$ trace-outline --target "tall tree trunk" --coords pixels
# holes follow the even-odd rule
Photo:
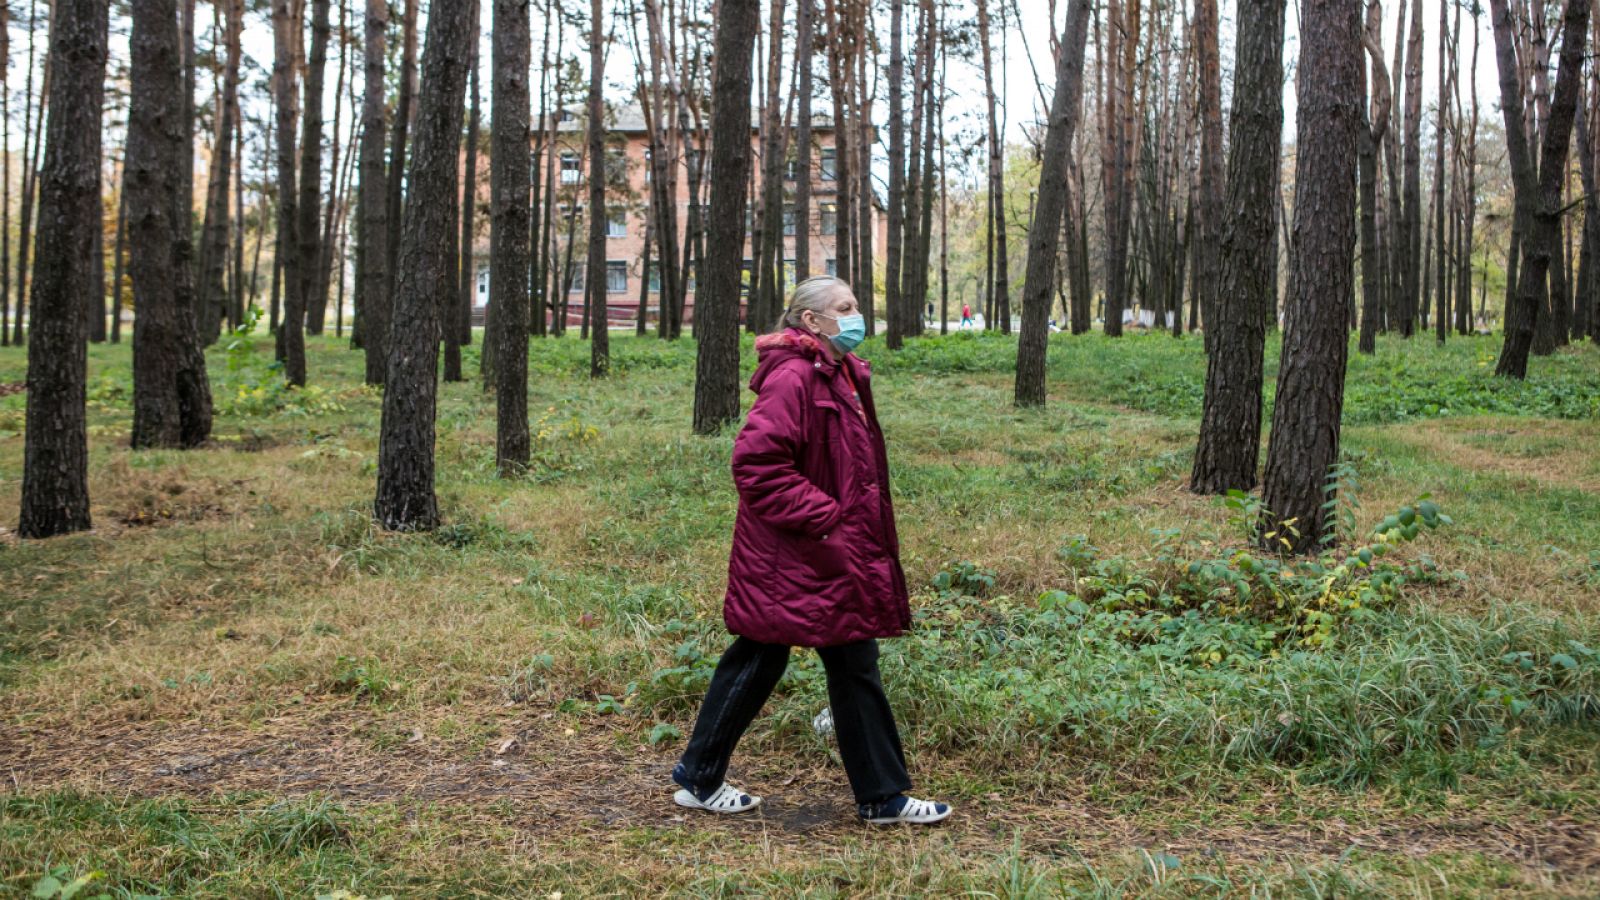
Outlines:
[[[21,192],[16,277],[16,304],[11,336],[11,344],[22,345],[30,269],[29,260],[33,243],[34,201],[38,177],[38,149],[42,142],[42,122],[48,103],[51,67],[47,58],[44,68],[39,96],[35,103],[33,90],[36,55],[35,37],[42,34],[48,38],[48,26],[41,28],[38,21],[38,0],[31,0],[29,21],[29,59],[24,91],[24,129],[21,159],[23,169],[20,185]],[[47,18],[54,15],[47,6]]]
[[[438,525],[439,515],[434,488],[434,451],[440,304],[438,298],[452,294],[457,285],[449,247],[458,225],[451,211],[457,188],[461,119],[471,44],[476,35],[472,3],[439,3],[432,7],[428,21],[414,156],[408,178],[411,202],[405,204],[393,320],[388,343],[389,358],[381,424],[375,514],[380,526],[394,531],[430,530]]]
[[[385,380],[391,304],[389,265],[388,183],[384,157],[387,116],[385,80],[386,39],[388,23],[388,0],[366,0],[364,57],[363,62],[364,79],[360,157],[360,222],[358,251],[362,269],[360,284],[360,330],[365,359],[365,382],[370,385],[382,385]]]
[[[1360,207],[1361,211],[1362,306],[1358,349],[1360,353],[1373,354],[1381,313],[1384,267],[1377,238],[1378,198],[1376,185],[1378,164],[1377,151],[1383,144],[1390,120],[1391,88],[1383,60],[1381,38],[1382,10],[1378,0],[1368,0],[1363,42],[1370,59],[1372,102],[1358,138]]]
[[[696,314],[698,335],[693,431],[698,434],[711,435],[740,417],[738,303],[744,235],[745,186],[750,178],[750,106],[752,53],[759,21],[759,0],[721,0],[715,27],[711,138],[711,218],[704,270],[699,277]]]
[[[124,279],[126,223],[126,165],[122,169],[122,180],[119,184],[118,193],[116,230],[113,248],[113,269],[110,341],[115,344],[121,344],[124,300]],[[0,267],[6,260],[0,259]]]
[[[224,43],[226,56],[221,96],[216,99],[217,130],[208,179],[207,199],[200,252],[200,276],[197,288],[197,328],[202,343],[209,345],[218,338],[228,307],[228,298],[225,284],[230,230],[229,215],[229,194],[232,183],[234,136],[240,61],[240,36],[242,25],[242,0],[218,0],[225,10]]]
[[[1433,192],[1435,240],[1436,248],[1433,264],[1435,271],[1435,304],[1434,326],[1436,341],[1441,344],[1446,341],[1449,323],[1449,284],[1448,245],[1445,229],[1445,200],[1444,183],[1448,176],[1445,164],[1445,155],[1450,72],[1447,57],[1449,4],[1441,2],[1438,65],[1438,85],[1440,93],[1436,104],[1435,123],[1435,151]]]
[[[464,227],[467,209],[472,199],[463,186],[459,191],[452,191],[448,201],[452,221],[457,223],[448,240],[451,281],[451,289],[438,295],[440,326],[443,348],[443,382],[456,383],[464,380],[462,369],[460,309],[463,297],[462,284],[463,259],[470,259],[470,238]],[[478,0],[467,0],[471,8],[471,24],[472,38],[469,44],[467,64],[469,85],[476,101],[478,54],[476,47],[480,40],[480,25],[481,11]],[[463,151],[475,167],[475,147],[462,149],[463,136],[458,123],[457,144],[458,160]],[[463,172],[462,184],[470,183],[471,177],[468,170]]]
[[[1398,305],[1400,334],[1407,339],[1413,335],[1419,314],[1419,299],[1421,291],[1422,241],[1422,208],[1420,184],[1421,162],[1420,146],[1422,57],[1423,51],[1422,0],[1415,0],[1407,46],[1405,74],[1405,124],[1403,144],[1404,164],[1403,184],[1404,204],[1401,240],[1402,280],[1400,301]]]
[[[1331,467],[1338,461],[1344,380],[1348,348],[1348,307],[1352,294],[1357,155],[1362,54],[1360,7],[1345,0],[1304,0],[1300,21],[1301,53],[1297,75],[1298,152],[1294,232],[1300,263],[1286,325],[1262,498],[1269,517],[1262,542],[1271,549],[1308,552],[1320,546],[1330,524],[1327,487]]]
[[[1259,428],[1259,370],[1254,377],[1255,393],[1251,393],[1253,367],[1246,358],[1235,360],[1239,368],[1217,373],[1214,361],[1219,348],[1216,338],[1220,303],[1247,300],[1236,296],[1221,299],[1219,283],[1223,233],[1239,224],[1231,218],[1224,222],[1223,195],[1232,186],[1224,184],[1217,0],[1198,0],[1195,33],[1198,61],[1201,144],[1199,163],[1198,242],[1195,260],[1196,285],[1201,289],[1193,301],[1199,305],[1208,349],[1208,385],[1231,396],[1211,398],[1222,406],[1210,423],[1203,421],[1195,474],[1204,476],[1194,489],[1217,494],[1234,487],[1244,463],[1233,455],[1250,448],[1249,474],[1239,489],[1253,487]],[[1249,139],[1261,142],[1260,155],[1249,160],[1248,177],[1259,178],[1276,159],[1277,133],[1261,129]],[[1230,197],[1228,214],[1260,215],[1259,201],[1272,186],[1256,183]],[[1268,117],[1281,108],[1281,87],[1275,83],[1269,88],[1255,88],[1253,116]],[[1242,325],[1232,311],[1223,315],[1242,326],[1241,333],[1226,336],[1227,342],[1240,341],[1222,352],[1251,354],[1248,347],[1261,345],[1253,326]],[[1271,25],[1254,21],[1255,14],[1266,14],[1273,3],[1250,4],[1252,11],[1237,16],[1242,32],[1258,25],[1267,30]],[[1258,241],[1247,251],[1264,260],[1261,248],[1270,242],[1270,208],[1265,212],[1269,230],[1263,236],[1258,221],[1251,221],[1251,237]],[[1238,49],[1240,66],[1235,69],[1236,82],[1241,83],[1259,74],[1242,69],[1245,41],[1242,34]],[[1247,406],[1256,410],[1254,437],[1246,439],[1242,431],[1248,423]],[[1257,49],[1263,64],[1281,56],[1281,48]],[[1252,314],[1257,314],[1266,299],[1252,292]],[[1247,162],[1239,157],[1238,130],[1230,147],[1240,165]],[[1241,125],[1238,96],[1233,111],[1235,130]],[[1221,429],[1239,428],[1238,436],[1220,434]],[[1247,284],[1260,272],[1240,273]],[[1208,434],[1222,442],[1222,447],[1208,443]],[[1257,292],[1262,285],[1249,283],[1251,289]],[[1230,482],[1219,490],[1214,485]],[[1280,62],[1271,71],[1282,70]],[[1240,209],[1241,202],[1251,208]]]
[[[469,88],[470,98],[466,143],[464,178],[461,203],[461,236],[458,249],[460,258],[460,289],[455,307],[460,346],[470,346],[472,339],[472,313],[476,275],[475,250],[478,183],[478,151],[481,140],[481,101],[478,41],[475,37],[470,66]],[[475,9],[474,28],[481,20],[481,0],[473,0]],[[525,145],[527,145],[529,128],[525,121],[523,128]],[[527,162],[530,167],[536,164],[537,158],[529,154]],[[526,321],[526,281],[524,281],[524,317]],[[528,257],[524,254],[519,261],[526,267]],[[527,81],[524,77],[523,83],[526,90]]]
[[[131,97],[127,152],[127,179],[131,276],[135,295],[133,427],[131,441],[133,448],[197,446],[208,438],[211,425],[211,401],[204,362],[194,329],[192,306],[179,301],[177,236],[188,229],[188,198],[180,195],[183,144],[181,55],[177,14],[173,0],[137,0],[132,9],[131,60]]]
[[[888,97],[889,109],[888,119],[889,139],[888,153],[887,238],[885,311],[887,315],[887,345],[891,350],[900,348],[906,329],[903,321],[904,307],[901,288],[903,255],[905,193],[905,115],[903,93],[904,74],[903,33],[903,9],[905,0],[891,0],[891,25]],[[980,18],[984,15],[985,0],[980,0]]]
[[[604,103],[603,0],[591,0],[590,75],[588,104],[589,188],[589,228],[587,280],[591,350],[591,379],[609,375],[610,365],[607,298],[608,284],[606,260],[607,222],[606,186],[608,181],[605,151],[606,124]]]
[[[527,414],[527,322],[528,264],[531,210],[529,204],[530,162],[528,148],[530,93],[528,80],[531,40],[528,0],[494,0],[490,169],[491,189],[491,301],[498,315],[495,332],[496,444],[497,470],[508,476],[527,467],[530,449]]]
[[[322,142],[324,126],[322,112],[327,46],[330,34],[329,15],[329,0],[310,0],[312,7],[311,41],[306,70],[300,163],[297,236],[302,312],[299,321],[290,324],[291,331],[302,326],[307,334],[321,335],[326,312],[326,294],[317,295],[325,285],[320,277],[320,261],[322,254],[320,201],[322,196]]]
[[[1515,215],[1524,225],[1522,263],[1517,278],[1517,296],[1508,309],[1505,339],[1495,372],[1499,375],[1520,379],[1526,378],[1528,353],[1532,346],[1536,317],[1559,233],[1561,186],[1566,173],[1567,155],[1579,87],[1590,14],[1590,0],[1568,0],[1562,29],[1563,41],[1554,96],[1544,134],[1537,171],[1521,119],[1522,95],[1510,33],[1513,26],[1506,0],[1490,0],[1500,77],[1509,163],[1513,174]]]
[[[1029,236],[1022,324],[1018,350],[1014,402],[1018,407],[1042,407],[1046,400],[1046,360],[1049,312],[1057,262],[1062,218],[1070,201],[1066,167],[1080,112],[1083,83],[1083,65],[1089,13],[1089,0],[1071,0],[1057,65],[1056,84],[1041,162],[1040,184]]]
[[[11,283],[10,279],[11,187],[11,158],[10,129],[0,126],[0,346],[10,346]],[[10,3],[0,3],[0,123],[10,123],[9,84],[10,52]]]
[[[306,379],[303,336],[304,292],[299,226],[295,136],[298,106],[295,78],[295,59],[301,27],[298,4],[292,0],[273,0],[274,47],[275,51],[272,82],[276,105],[278,211],[277,256],[281,271],[279,278],[283,295],[283,316],[277,321],[278,343],[287,381],[292,386],[304,385]]]
[[[812,70],[814,52],[813,21],[815,0],[796,0],[797,32],[796,36],[797,96],[797,110],[795,144],[797,178],[794,191],[795,249],[796,282],[804,281],[811,276],[810,241],[812,168],[812,139],[811,128],[813,83]]]
[[[81,263],[101,238],[100,169],[102,101],[107,55],[107,0],[56,0],[50,52],[57,77],[53,85],[43,170],[40,175],[40,250],[33,281],[33,323],[29,332],[26,422],[19,533],[24,538],[42,538],[87,529],[91,524],[87,482],[86,355],[81,299],[90,288],[89,274]]]
[[[184,316],[192,323],[197,315],[194,230],[193,216],[195,131],[196,111],[194,98],[196,83],[195,23],[196,0],[178,0],[181,106],[180,111],[181,148],[178,158],[178,195],[180,207],[174,239],[174,259],[176,295]]]
[[[414,98],[417,92],[417,34],[418,0],[405,0],[401,29],[402,45],[398,95],[393,122],[393,134],[390,144],[387,196],[387,219],[390,230],[387,241],[389,256],[387,267],[391,299],[395,294],[399,269],[398,260],[404,223],[405,181],[409,135],[413,117]]]
[[[1260,447],[1265,327],[1276,289],[1268,255],[1260,250],[1272,243],[1283,110],[1282,70],[1285,0],[1240,0],[1227,181],[1227,204],[1220,217],[1220,283],[1202,312],[1206,317],[1207,378],[1200,433],[1189,488],[1198,493],[1217,494],[1254,488]],[[1358,44],[1354,66],[1358,80],[1362,63]],[[1358,84],[1354,94],[1338,102],[1347,103],[1360,97]]]

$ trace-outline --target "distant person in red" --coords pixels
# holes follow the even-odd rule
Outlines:
[[[960,327],[964,328],[975,325],[970,304],[964,303],[962,307]]]
[[[739,497],[724,604],[724,622],[736,638],[717,666],[683,756],[673,771],[678,805],[718,813],[744,813],[762,802],[724,781],[733,749],[785,672],[792,646],[815,647],[825,667],[833,730],[861,819],[872,824],[931,824],[950,816],[951,807],[906,796],[911,785],[894,719],[880,679],[877,639],[901,635],[911,624],[907,587],[899,559],[884,437],[876,418],[867,363],[850,353],[865,336],[865,324],[849,286],[835,277],[816,277],[799,284],[779,331],[756,340],[759,362],[750,384],[757,397],[732,451],[732,473]]]

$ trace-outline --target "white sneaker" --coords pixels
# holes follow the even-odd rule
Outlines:
[[[833,735],[835,730],[830,706],[825,708],[813,718],[812,723],[815,733],[825,738]]]
[[[680,789],[675,793],[673,799],[679,806],[722,814],[732,814],[746,812],[754,809],[760,805],[763,798],[746,794],[725,782],[703,802],[688,789]]]
[[[861,806],[858,811],[865,822],[877,825],[904,824],[933,824],[948,818],[953,812],[953,808],[947,804],[903,796],[880,804]]]

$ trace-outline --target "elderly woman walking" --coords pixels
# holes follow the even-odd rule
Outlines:
[[[862,820],[875,824],[931,824],[950,816],[951,807],[906,796],[911,785],[894,719],[879,676],[877,639],[899,635],[911,624],[907,590],[898,554],[884,439],[873,405],[868,364],[851,353],[865,335],[864,321],[848,285],[835,277],[816,277],[799,284],[780,331],[757,339],[758,365],[750,386],[758,396],[733,449],[732,470],[739,497],[724,606],[725,625],[737,637],[717,666],[684,755],[673,771],[678,805],[719,813],[738,813],[755,809],[761,801],[724,781],[733,749],[785,672],[792,646],[815,647],[826,669],[831,712],[840,753]]]

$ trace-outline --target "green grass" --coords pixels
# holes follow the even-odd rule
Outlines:
[[[735,500],[727,472],[733,434],[689,435],[694,344],[616,337],[612,379],[590,382],[586,343],[536,340],[529,351],[534,463],[526,478],[506,482],[493,474],[493,403],[475,383],[442,386],[437,447],[443,528],[433,534],[385,535],[370,523],[380,395],[360,386],[361,357],[330,337],[309,342],[313,392],[278,388],[263,336],[211,352],[219,411],[215,445],[194,452],[128,451],[130,364],[126,346],[90,348],[92,534],[0,545],[0,762],[15,778],[0,796],[0,890],[27,892],[46,873],[106,875],[92,887],[119,896],[309,896],[343,889],[370,896],[839,894],[1425,896],[1592,894],[1600,884],[1567,834],[1593,833],[1600,790],[1600,490],[1600,353],[1586,345],[1535,362],[1525,385],[1490,377],[1495,342],[1381,339],[1376,357],[1351,356],[1344,459],[1356,489],[1353,536],[1427,492],[1455,521],[1395,550],[1389,589],[1359,571],[1328,607],[1304,595],[1313,573],[1249,574],[1250,600],[1210,594],[1207,579],[1242,577],[1240,514],[1185,492],[1205,363],[1198,338],[1054,336],[1046,411],[1011,408],[1012,339],[968,334],[914,341],[896,355],[870,341],[918,627],[885,645],[885,674],[920,789],[960,805],[952,827],[913,834],[866,834],[848,824],[842,773],[808,723],[826,697],[816,657],[801,653],[735,762],[740,778],[776,803],[763,828],[673,818],[663,781],[721,646],[720,594]],[[24,396],[0,398],[0,523],[16,522]],[[1306,610],[1338,609],[1322,641],[1303,643]],[[23,378],[22,352],[0,350],[0,383]]]

